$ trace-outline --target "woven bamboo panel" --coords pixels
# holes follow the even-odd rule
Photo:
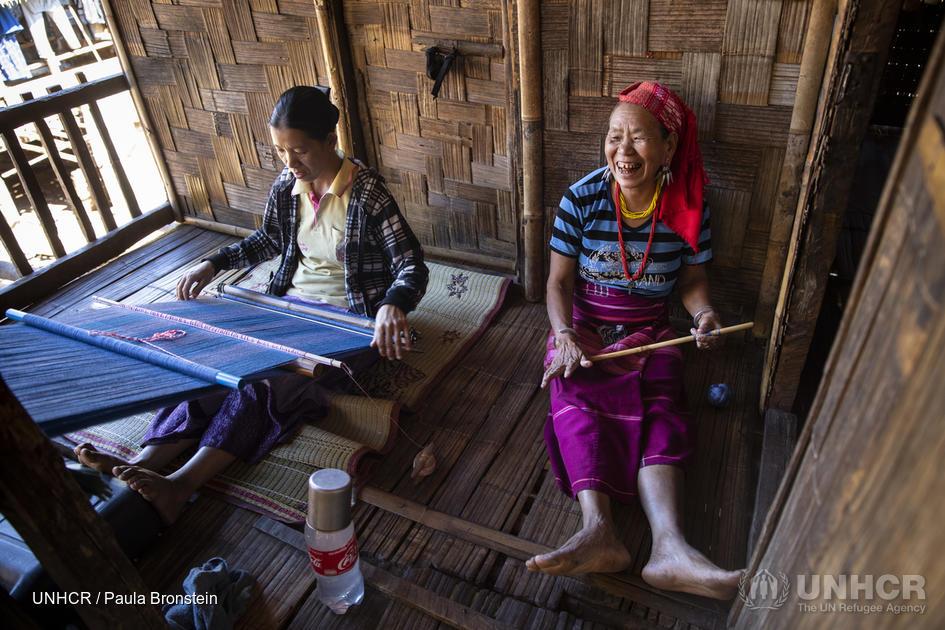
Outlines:
[[[258,227],[271,183],[282,166],[273,154],[267,123],[272,106],[284,88],[301,84],[329,84],[319,42],[314,2],[307,0],[254,1],[242,0],[187,0],[174,4],[157,0],[112,1],[121,40],[125,43],[176,190],[187,213],[246,227]]]
[[[561,0],[541,6],[543,77],[544,204],[550,218],[568,185],[604,163],[602,148],[610,114],[620,91],[633,82],[660,81],[679,93],[697,115],[700,141],[710,181],[707,195],[713,215],[715,267],[713,291],[727,307],[752,313],[767,250],[771,216],[783,161],[812,0],[614,0],[606,3],[592,0]]]
[[[451,258],[481,262],[483,254],[513,262],[517,258],[518,216],[512,201],[517,175],[511,165],[509,134],[514,132],[517,115],[508,111],[510,97],[506,73],[508,38],[505,30],[507,2],[415,0],[408,2],[379,2],[367,0],[344,3],[344,17],[354,65],[361,81],[370,121],[363,129],[374,149],[374,159],[423,245],[450,252]],[[425,76],[425,49],[432,44],[460,49],[460,55],[446,76],[437,99],[430,94],[433,82]],[[565,36],[561,46],[569,46]]]

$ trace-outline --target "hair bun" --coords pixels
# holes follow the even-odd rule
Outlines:
[[[308,86],[295,86],[285,91],[279,98],[273,110],[269,123],[272,127],[299,129],[314,139],[324,141],[335,128],[340,117],[339,109],[330,101],[328,88]]]

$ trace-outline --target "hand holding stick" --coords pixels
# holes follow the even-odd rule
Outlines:
[[[670,346],[679,345],[695,341],[696,337],[693,335],[683,337],[619,351],[600,354],[589,357],[590,361],[594,362],[636,354]],[[752,321],[740,324],[726,327],[709,332],[704,336],[717,336],[750,329],[755,325]]]

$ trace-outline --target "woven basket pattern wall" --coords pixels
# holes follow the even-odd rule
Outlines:
[[[415,0],[407,2],[344,1],[345,20],[364,107],[365,135],[374,146],[377,164],[421,241],[433,256],[444,255],[482,266],[513,269],[517,258],[518,222],[510,156],[510,136],[514,144],[515,115],[509,108],[508,56],[505,13],[509,4],[500,0]],[[462,55],[447,74],[437,99],[430,95],[433,82],[425,76],[425,49],[433,44],[458,44]]]
[[[292,85],[329,85],[320,47],[313,0],[190,0],[175,4],[149,0],[111,0],[111,7],[137,80],[181,203],[187,214],[245,227],[258,227],[272,181],[283,166],[273,152],[267,122],[276,98]]]
[[[714,262],[712,266],[713,295],[730,313],[753,314],[765,259],[770,221],[785,151],[811,0],[554,0],[542,2],[545,192],[548,229],[564,189],[586,173],[604,164],[603,144],[608,118],[618,93],[631,82],[653,80],[665,83],[682,96],[698,116],[701,146],[711,182],[706,192],[712,213]]]

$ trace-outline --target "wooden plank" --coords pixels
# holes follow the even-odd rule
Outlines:
[[[751,531],[749,536],[748,555],[752,553],[758,539],[762,526],[785,474],[797,440],[797,418],[793,414],[770,408],[765,414],[764,423],[764,434]]]
[[[109,260],[141,239],[172,220],[173,212],[169,204],[151,211],[110,232],[100,239],[54,262],[26,277],[0,290],[0,312],[5,312],[7,308],[22,308],[47,296],[97,266]]]
[[[98,211],[107,230],[112,231],[117,227],[111,211],[111,203],[103,183],[100,178],[98,169],[89,151],[88,147],[71,111],[67,109],[59,115],[67,136],[89,188],[94,209]]]
[[[824,121],[816,128],[808,154],[814,156],[805,173],[806,190],[801,190],[793,239],[785,268],[785,276],[775,316],[777,334],[771,334],[771,349],[763,398],[768,406],[790,410],[811,341],[842,224],[840,218],[846,206],[857,162],[856,157],[867,129],[870,115],[877,95],[882,68],[888,55],[888,43],[894,34],[894,8],[880,2],[869,11],[858,14],[855,21],[863,20],[865,15],[877,20],[861,31],[841,22],[850,33],[848,38],[842,40],[846,54],[833,47],[819,109],[826,112]],[[782,328],[780,321],[790,321],[790,335]],[[848,55],[856,55],[856,63],[849,63]]]
[[[92,508],[85,493],[66,471],[61,457],[0,379],[0,410],[4,419],[0,429],[2,456],[0,460],[0,508],[59,587],[74,592],[110,592],[132,601],[135,595],[147,592],[144,582],[119,546],[112,530]],[[128,606],[95,598],[94,603],[76,606],[76,612],[89,627],[140,628],[165,628],[164,619],[153,606]]]
[[[13,129],[31,123],[37,119],[46,118],[85,104],[91,101],[107,97],[129,89],[128,80],[121,74],[116,74],[47,95],[39,96],[32,100],[6,107],[0,111],[0,128]]]
[[[50,163],[64,193],[66,201],[76,218],[78,224],[87,242],[95,241],[96,236],[83,203],[76,190],[69,172],[64,164],[48,125],[44,119],[38,119],[35,124],[40,136],[43,148],[49,157]]]
[[[34,211],[40,220],[43,231],[52,252],[57,258],[61,258],[66,253],[58,234],[58,229],[50,211],[43,190],[15,132],[11,129],[2,129],[1,133],[7,150],[10,156],[28,199]]]

